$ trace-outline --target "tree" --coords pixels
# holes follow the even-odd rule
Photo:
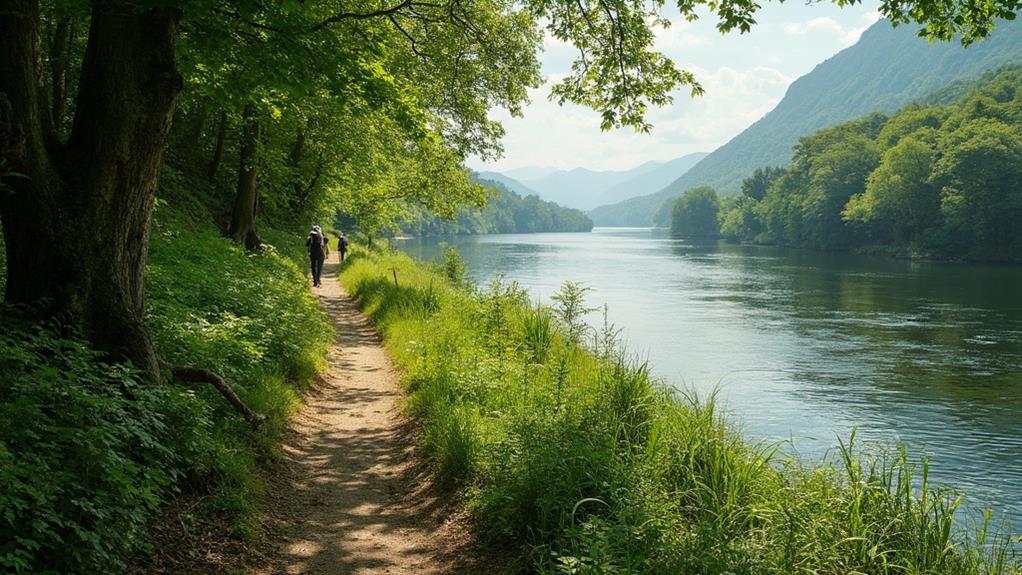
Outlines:
[[[743,195],[757,201],[761,200],[765,197],[770,186],[775,180],[783,174],[783,168],[769,166],[764,168],[757,168],[752,175],[742,181],[741,190]]]
[[[1022,140],[1017,127],[993,119],[979,118],[965,123],[948,135],[942,146],[943,156],[936,162],[932,180],[940,187],[941,209],[958,238],[970,238],[991,253],[1012,255],[1022,244],[1022,234],[1019,227],[1022,215]]]
[[[937,189],[929,182],[936,155],[933,147],[917,137],[909,136],[899,140],[895,146],[885,152],[879,167],[868,176],[865,193],[853,195],[842,213],[845,220],[862,222],[868,225],[874,237],[892,241],[896,244],[918,243],[925,228],[939,225],[939,195]]]
[[[143,320],[144,301],[143,272],[156,183],[176,98],[183,82],[175,67],[175,45],[180,14],[169,8],[138,9],[118,2],[98,0],[93,4],[88,42],[80,76],[73,126],[66,142],[59,139],[52,121],[41,70],[40,13],[37,1],[11,0],[0,13],[0,153],[12,170],[25,176],[7,181],[13,192],[0,198],[0,211],[8,256],[7,302],[47,301],[40,313],[67,315],[85,337],[117,359],[128,359],[152,377],[158,377],[159,364]]]
[[[154,379],[159,377],[159,362],[142,320],[144,305],[143,273],[156,184],[177,95],[183,86],[176,64],[176,45],[182,16],[188,26],[207,21],[235,21],[251,36],[273,33],[295,41],[291,58],[315,59],[329,52],[310,53],[301,39],[329,30],[346,30],[339,38],[357,45],[372,44],[378,29],[360,23],[391,27],[390,33],[407,37],[414,54],[418,36],[402,27],[402,17],[458,17],[446,30],[492,39],[492,18],[506,17],[533,32],[541,21],[553,36],[572,43],[581,51],[571,73],[552,89],[555,99],[593,106],[603,117],[603,127],[630,126],[648,130],[644,115],[648,106],[669,103],[673,89],[686,84],[699,91],[693,77],[653,50],[652,26],[665,25],[659,0],[528,1],[518,10],[503,4],[466,0],[423,2],[417,0],[224,3],[201,0],[156,2],[124,0],[92,0],[86,52],[81,67],[71,132],[65,142],[55,129],[43,79],[39,0],[7,0],[0,14],[0,156],[11,171],[26,176],[6,179],[12,192],[0,198],[8,267],[6,298],[8,302],[48,301],[41,314],[63,316],[97,347],[116,359],[128,359]],[[961,31],[964,43],[985,36],[997,18],[1011,17],[1019,7],[1019,0],[991,0],[980,11],[967,2],[950,5],[929,0],[908,3],[883,1],[880,12],[896,23],[919,21],[932,37],[949,38]],[[706,3],[718,18],[721,31],[751,29],[758,4],[748,0]],[[385,63],[355,67],[351,70],[372,70],[382,79],[393,78]],[[702,2],[679,2],[682,16],[695,19]],[[496,50],[467,54],[482,61],[501,54]],[[74,250],[65,249],[69,238],[75,242]],[[280,73],[303,68],[282,66]],[[338,83],[353,81],[340,75]]]
[[[872,114],[861,119],[822,130],[800,140],[791,170],[801,173],[805,192],[801,197],[801,236],[797,243],[824,249],[840,249],[848,246],[851,238],[842,218],[842,212],[850,197],[864,191],[867,177],[879,164],[879,150],[874,140],[887,118],[878,114]]]
[[[754,241],[766,230],[757,209],[759,202],[749,196],[743,195],[735,198],[721,206],[720,223],[720,234],[730,240],[745,242]]]
[[[672,215],[671,231],[673,235],[681,237],[701,239],[710,239],[719,237],[720,233],[718,222],[718,215],[719,201],[717,192],[711,187],[698,187],[688,191],[676,201]]]

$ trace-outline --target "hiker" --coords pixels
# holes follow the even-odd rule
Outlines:
[[[343,233],[338,237],[338,247],[340,262],[343,263],[344,261],[348,245],[348,241]]]
[[[326,253],[328,243],[328,239],[323,233],[320,225],[314,225],[307,238],[306,243],[309,253],[313,279],[313,285],[317,287],[321,285],[321,275]]]

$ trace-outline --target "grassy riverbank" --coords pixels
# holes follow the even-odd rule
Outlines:
[[[242,539],[253,536],[260,491],[258,463],[273,459],[289,415],[298,407],[300,388],[321,368],[331,329],[307,287],[301,236],[264,230],[264,239],[282,248],[253,256],[219,234],[210,215],[197,206],[194,214],[160,205],[152,234],[147,274],[148,322],[160,353],[166,361],[208,368],[222,375],[248,405],[270,418],[257,430],[246,424],[208,383],[151,385],[126,366],[108,364],[58,324],[34,325],[21,320],[18,309],[2,309],[0,320],[0,573],[118,573],[128,559],[151,548],[151,520],[173,513],[174,539],[160,544],[186,548],[191,540],[210,536],[210,520]]]
[[[342,279],[383,334],[408,387],[407,410],[422,422],[421,441],[440,485],[460,489],[481,539],[518,557],[523,567],[538,573],[647,573],[994,574],[1019,572],[1018,559],[1010,554],[1007,538],[984,528],[966,535],[952,527],[959,503],[951,492],[927,483],[925,464],[914,462],[902,451],[864,454],[852,440],[841,446],[834,461],[814,463],[788,461],[768,446],[749,445],[726,423],[710,398],[697,398],[672,391],[651,377],[644,366],[622,358],[612,326],[591,330],[581,326],[583,291],[563,289],[556,308],[537,307],[516,285],[497,282],[480,291],[467,286],[456,256],[434,270],[400,254],[358,251],[344,270]]]

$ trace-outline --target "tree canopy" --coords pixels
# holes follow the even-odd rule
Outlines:
[[[1013,66],[985,75],[959,101],[944,105],[911,104],[890,117],[875,115],[820,131],[800,140],[792,166],[774,173],[761,200],[748,194],[726,203],[721,216],[723,234],[730,239],[825,249],[859,249],[936,257],[1018,261],[1022,248],[1022,229],[1016,224],[1022,216],[1022,95],[1022,68]],[[763,185],[763,171],[744,181],[743,190],[755,191]]]

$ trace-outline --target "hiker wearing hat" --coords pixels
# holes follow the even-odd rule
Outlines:
[[[311,230],[306,240],[306,244],[309,254],[314,286],[321,286],[321,275],[327,249],[328,239],[323,233],[320,225],[314,225]]]

